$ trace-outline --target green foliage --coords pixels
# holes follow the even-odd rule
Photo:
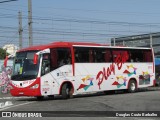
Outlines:
[[[1,48],[0,49],[0,59],[5,59],[6,55],[10,55],[9,54],[5,52],[7,51]]]

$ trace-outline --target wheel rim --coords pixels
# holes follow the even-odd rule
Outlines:
[[[133,92],[136,88],[136,87],[135,83],[131,83],[131,89]]]
[[[66,94],[69,95],[69,88],[66,88]]]

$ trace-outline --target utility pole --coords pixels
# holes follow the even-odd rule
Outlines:
[[[32,34],[32,4],[31,0],[28,0],[28,23],[29,37],[29,46],[32,46],[33,45]]]
[[[22,24],[22,14],[20,10],[18,14],[19,22],[19,31],[18,29],[19,35],[19,49],[22,49],[22,31],[23,33]]]

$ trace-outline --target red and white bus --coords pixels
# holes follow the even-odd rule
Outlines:
[[[142,88],[154,85],[155,81],[155,75],[154,58],[153,49],[149,48],[129,47],[120,47],[103,45],[99,44],[89,43],[65,42],[55,42],[50,44],[30,47],[19,50],[16,54],[14,62],[13,73],[11,77],[11,95],[16,96],[34,96],[38,98],[42,98],[42,96],[47,96],[62,95],[63,98],[69,98],[74,95],[93,92],[97,92],[104,91],[125,89],[131,92],[135,92],[138,88]]]

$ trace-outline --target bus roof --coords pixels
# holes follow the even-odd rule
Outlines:
[[[33,46],[21,49],[22,50],[16,51],[19,52],[28,51],[43,50],[48,48],[61,47],[68,47],[75,46],[79,47],[77,46],[82,47],[100,47],[115,48],[121,48],[136,49],[150,49],[152,48],[138,47],[132,47],[118,46],[111,46],[103,44],[93,43],[79,42],[54,42],[52,43],[43,45]]]
[[[80,46],[107,46],[109,45],[105,45],[94,43],[79,42],[53,42],[53,43],[42,45],[33,46],[21,49],[22,50],[16,51],[19,52],[28,51],[39,50],[43,50],[48,48],[59,47],[70,47],[75,45]]]

